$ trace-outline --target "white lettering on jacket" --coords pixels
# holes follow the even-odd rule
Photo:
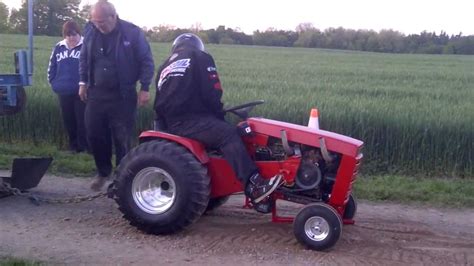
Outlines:
[[[80,55],[80,50],[72,50],[70,51],[66,50],[60,53],[56,54],[56,58],[57,62],[59,62],[64,59],[70,58],[79,59]]]
[[[165,68],[163,70],[160,75],[160,77],[158,83],[158,90],[161,90],[161,87],[163,83],[167,80],[169,76],[183,76],[190,64],[191,59],[189,58],[184,58],[186,59],[181,59],[174,62]]]

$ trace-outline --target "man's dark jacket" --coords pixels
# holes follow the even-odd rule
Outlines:
[[[132,23],[117,18],[118,37],[115,51],[116,53],[115,57],[120,87],[120,91],[123,97],[127,97],[131,93],[135,93],[136,87],[136,82],[139,81],[141,85],[141,90],[148,91],[154,74],[154,63],[150,47],[141,29]],[[79,70],[80,77],[80,81],[90,85],[93,70],[92,63],[93,51],[92,53],[93,44],[98,34],[102,34],[90,22],[86,27],[83,45],[81,51]]]

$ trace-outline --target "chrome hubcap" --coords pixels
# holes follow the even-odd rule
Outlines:
[[[175,200],[176,194],[176,185],[173,179],[169,173],[162,169],[157,167],[149,167],[141,170],[135,177],[132,183],[132,192],[133,200],[140,209],[149,214],[160,214],[165,212],[171,208]]]
[[[330,228],[328,223],[324,218],[317,216],[308,219],[305,224],[304,227],[306,235],[312,240],[315,241],[320,241],[324,240],[328,236]]]

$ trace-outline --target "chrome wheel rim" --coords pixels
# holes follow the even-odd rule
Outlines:
[[[330,228],[328,222],[323,218],[318,216],[314,216],[314,217],[309,218],[306,222],[304,226],[305,232],[309,239],[313,240],[314,241],[321,241],[327,238],[328,237]]]
[[[133,200],[140,209],[149,214],[160,214],[165,212],[170,209],[174,202],[176,197],[176,185],[171,175],[166,171],[157,167],[149,167],[141,170],[135,177],[132,183],[132,192]]]

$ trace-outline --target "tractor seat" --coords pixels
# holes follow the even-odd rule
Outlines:
[[[153,130],[169,134],[172,134],[166,131],[166,124],[161,121],[162,120],[156,119],[155,119],[153,123]],[[205,147],[206,153],[207,151],[208,156],[222,156],[222,152],[221,151],[217,149],[209,148]],[[188,138],[182,137],[180,137],[186,139],[191,142],[195,142],[197,146],[198,145],[203,145],[196,141]]]

